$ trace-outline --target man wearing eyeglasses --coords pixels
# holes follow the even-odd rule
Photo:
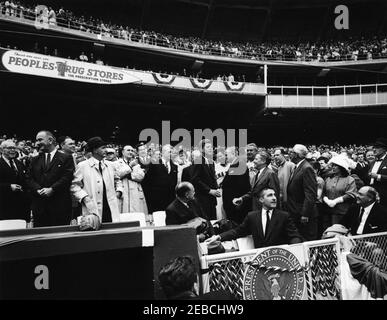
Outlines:
[[[2,156],[0,158],[0,220],[7,219],[22,219],[27,221],[29,217],[29,201],[26,193],[25,192],[25,168],[21,161],[17,160],[18,153],[14,140],[6,140],[1,143]]]

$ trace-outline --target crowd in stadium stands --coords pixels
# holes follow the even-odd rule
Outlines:
[[[196,72],[187,68],[170,67],[180,71],[168,70],[159,70],[161,69],[153,70],[145,69],[143,65],[134,64],[131,60],[131,66],[127,65],[122,61],[113,62],[113,67],[117,67],[148,72],[156,72],[162,74],[172,75],[202,79],[208,79],[220,81],[237,82],[248,82],[263,83],[263,72],[261,68],[256,72],[254,76],[247,76],[241,73],[240,74],[228,72],[227,74],[212,73],[204,72],[201,70]],[[80,52],[79,56],[75,56],[66,54],[63,51],[56,48],[50,49],[46,46],[42,46],[37,43],[36,42],[32,48],[25,45],[22,47],[12,46],[8,44],[0,43],[0,47],[7,48],[5,49],[21,50],[43,54],[57,57],[61,57],[73,60],[94,63],[100,65],[110,65],[100,57],[95,57],[93,53],[85,53],[84,51]]]
[[[367,60],[387,57],[387,38],[352,38],[341,41],[330,40],[313,43],[295,43],[267,42],[254,43],[254,42],[241,43],[229,41],[219,41],[203,39],[196,37],[181,37],[163,34],[153,31],[140,30],[112,23],[107,23],[98,18],[81,16],[77,16],[72,12],[63,8],[54,11],[50,6],[41,19],[48,24],[60,26],[78,30],[89,33],[101,34],[106,37],[112,37],[129,41],[143,43],[188,51],[196,53],[226,56],[236,58],[262,60],[320,61],[318,62],[349,60]],[[1,1],[0,6],[0,14],[35,20],[37,13],[34,7],[25,6],[15,1]]]
[[[235,225],[241,226],[237,233],[227,233],[222,240],[248,232],[248,213],[264,207],[273,210],[281,209],[289,212],[292,223],[298,231],[291,236],[303,240],[313,240],[321,237],[324,231],[331,225],[341,224],[353,234],[360,234],[387,231],[387,161],[387,139],[381,138],[371,145],[313,145],[305,146],[297,144],[293,147],[258,147],[254,142],[241,149],[235,147],[215,148],[209,140],[204,139],[195,147],[148,144],[141,143],[136,146],[108,143],[97,137],[77,142],[69,136],[63,136],[56,139],[50,131],[40,131],[34,141],[5,136],[0,139],[0,184],[1,188],[0,219],[12,219],[21,218],[28,221],[32,210],[35,226],[44,226],[68,224],[78,216],[94,214],[102,222],[120,221],[120,213],[143,212],[149,224],[155,211],[166,211],[166,224],[194,223],[201,240],[214,238],[214,230],[208,227],[210,220],[227,219]],[[256,247],[288,241],[282,237],[265,244],[255,240]],[[240,168],[239,174],[231,174]],[[248,165],[239,167],[242,162]]]

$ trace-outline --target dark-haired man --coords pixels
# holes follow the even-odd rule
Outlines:
[[[251,205],[253,211],[259,208],[260,204],[258,200],[260,194],[262,190],[266,188],[270,188],[275,191],[278,202],[280,202],[279,198],[280,192],[280,187],[278,178],[275,172],[267,166],[271,163],[271,158],[269,154],[265,151],[259,151],[256,155],[254,161],[254,165],[257,173],[255,177],[253,185],[250,191],[244,195],[238,198],[233,198],[233,204],[238,206],[245,202],[249,201],[249,205]]]
[[[259,199],[261,209],[249,212],[244,221],[237,227],[233,229],[212,237],[205,242],[210,243],[220,240],[221,241],[231,240],[250,235],[252,235],[255,247],[256,248],[266,247],[270,246],[288,244],[298,243],[302,242],[302,238],[289,214],[287,212],[277,209],[277,198],[274,190],[269,188],[265,188],[260,192]]]
[[[56,151],[56,140],[53,134],[49,131],[44,130],[39,132],[36,137],[36,145],[40,154],[36,157],[32,159],[27,173],[26,182],[32,194],[32,208],[34,219],[34,225],[40,227],[46,226],[65,225],[69,224],[71,219],[72,207],[70,188],[74,170],[74,162],[72,157],[64,153]]]
[[[221,193],[216,179],[215,170],[213,159],[213,146],[209,139],[204,139],[199,143],[199,147],[202,152],[202,157],[198,159],[200,163],[193,163],[192,174],[191,181],[194,186],[197,193],[197,199],[202,208],[211,221],[212,220],[216,219],[216,208],[217,202],[216,198],[221,197]]]

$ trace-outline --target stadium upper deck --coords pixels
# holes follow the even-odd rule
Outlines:
[[[106,38],[122,39],[132,44],[139,43],[199,54],[236,58],[245,60],[326,62],[383,59],[387,57],[387,30],[385,18],[386,7],[383,1],[375,0],[371,1],[351,0],[348,5],[351,13],[350,28],[346,30],[335,30],[334,19],[338,16],[333,12],[337,1],[291,1],[238,1],[238,3],[221,0],[215,1],[185,1],[181,0],[155,1],[150,0],[125,2],[118,0],[111,3],[102,0],[93,2],[93,6],[87,5],[86,1],[67,1],[64,9],[61,2],[54,0],[48,0],[43,3],[51,8],[45,13],[36,11],[34,6],[5,1],[1,3],[2,13],[8,16],[21,17],[34,20],[37,14],[51,26],[58,26],[91,34],[98,34]],[[363,22],[365,12],[373,17],[372,21]]]

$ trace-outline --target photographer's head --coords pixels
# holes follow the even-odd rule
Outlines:
[[[188,202],[194,199],[195,191],[194,187],[191,183],[187,182],[181,182],[176,186],[175,191],[177,198],[183,202]]]
[[[158,276],[161,288],[168,299],[174,299],[185,298],[188,296],[196,296],[197,294],[195,287],[195,283],[198,281],[198,277],[193,259],[192,257],[188,256],[184,256],[182,257],[178,257],[170,261],[165,265],[161,269]],[[184,297],[180,296],[184,294]]]

